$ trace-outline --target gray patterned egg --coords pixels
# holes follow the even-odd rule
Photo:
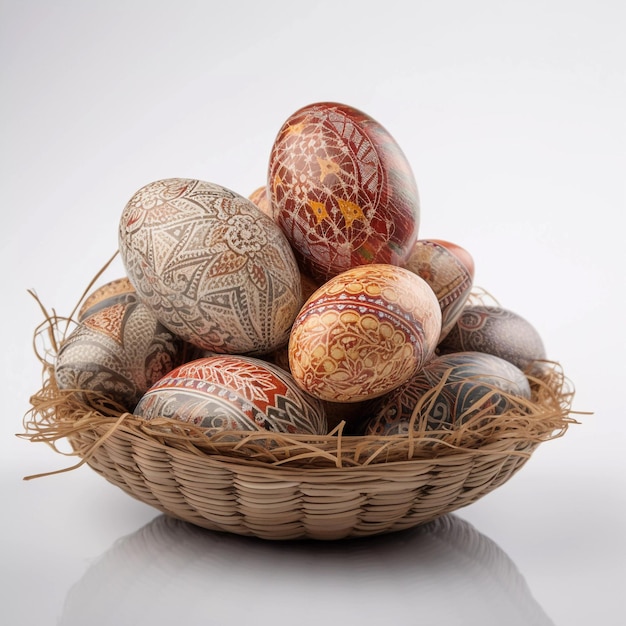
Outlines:
[[[427,430],[454,429],[479,414],[484,417],[502,414],[514,406],[511,397],[529,399],[531,394],[529,382],[521,370],[505,360],[495,356],[478,352],[463,352],[439,356],[430,361],[423,369],[405,384],[381,398],[370,407],[371,418],[364,424],[363,432],[368,435],[392,435],[408,433],[414,416],[414,428],[422,419]]]
[[[100,309],[84,318],[74,329],[61,345],[55,363],[55,379],[60,389],[75,390],[81,400],[95,408],[108,407],[115,411],[132,411],[141,397],[150,386],[169,371],[189,358],[190,346],[163,326],[148,307],[135,298]],[[102,396],[100,402],[90,391]]]
[[[464,351],[477,351],[499,356],[525,371],[534,361],[546,359],[546,351],[541,337],[535,327],[523,317],[511,310],[495,305],[471,304],[465,306],[454,326],[439,345],[437,350],[442,354]]]
[[[148,420],[158,417],[173,418],[205,428],[210,431],[239,430],[249,431],[262,430],[293,434],[326,434],[327,424],[321,403],[301,390],[288,372],[261,359],[236,355],[218,355],[188,362],[171,371],[154,384],[144,395],[135,409],[134,414]]]
[[[292,323],[302,303],[300,272],[288,241],[276,223],[248,199],[219,185],[198,180],[175,178],[153,182],[138,190],[127,204],[120,218],[119,233],[119,248],[126,271],[141,300],[153,310],[159,321],[173,332],[201,348],[219,353],[264,354],[287,343]]]

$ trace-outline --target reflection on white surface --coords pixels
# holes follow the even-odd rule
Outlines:
[[[133,534],[121,539],[94,563],[68,593],[60,622],[61,626],[159,624],[239,626],[245,624],[396,624],[545,626],[554,624],[531,595],[525,580],[507,555],[492,541],[478,532],[471,524],[451,514],[426,525],[392,535],[338,542],[271,542],[233,535],[217,534],[162,515]]]

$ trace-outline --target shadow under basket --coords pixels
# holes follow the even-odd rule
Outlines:
[[[326,436],[288,435],[266,432],[229,432],[210,435],[191,425],[165,418],[146,421],[127,413],[104,412],[81,403],[72,392],[58,389],[54,375],[54,358],[72,319],[46,315],[46,320],[35,334],[36,352],[43,366],[43,387],[31,397],[31,408],[24,418],[24,439],[47,443],[59,453],[78,456],[78,463],[60,471],[73,470],[84,463],[128,494],[162,512],[204,528],[273,540],[317,539],[327,540],[374,535],[403,530],[426,522],[470,504],[502,485],[525,464],[539,444],[563,435],[575,420],[570,417],[573,390],[558,364],[543,362],[541,378],[530,378],[533,398],[508,413],[480,420],[471,420],[455,431],[429,432],[416,423],[410,435],[360,436],[344,434],[343,421]],[[46,336],[47,349],[37,347],[37,337]],[[65,451],[58,444],[63,440],[71,445]]]

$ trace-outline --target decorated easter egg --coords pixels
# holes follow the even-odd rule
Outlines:
[[[190,355],[187,351],[190,346],[162,325],[148,307],[134,298],[105,307],[87,316],[74,329],[61,345],[55,363],[55,379],[60,389],[75,390],[82,401],[96,407],[106,406],[131,412],[148,388],[169,371],[183,362]]]
[[[173,332],[200,348],[220,353],[240,353],[261,354],[287,343],[291,325],[302,303],[300,273],[289,243],[276,223],[249,200],[219,185],[197,180],[179,179],[160,180],[149,184],[135,193],[122,213],[119,230],[119,248],[128,276],[142,301],[153,310],[159,321]]]
[[[442,328],[439,342],[446,336],[458,318],[471,292],[474,276],[474,262],[468,251],[454,243],[440,240],[420,239],[415,244],[404,267],[414,272],[424,279],[430,285],[438,299],[442,312]]]
[[[478,352],[463,352],[444,355],[432,359],[413,377],[403,385],[371,404],[371,416],[362,429],[366,435],[389,435],[406,434],[411,430],[449,430],[457,428],[476,416],[483,418],[501,414],[515,407],[515,398],[529,399],[531,394],[529,382],[521,370],[509,362],[496,356]]]
[[[507,360],[523,370],[529,367],[533,361],[546,359],[546,352],[542,339],[535,327],[524,318],[515,312],[499,306],[479,304],[467,304],[447,336],[440,344],[438,349],[441,354],[464,351],[479,351],[495,355]]]
[[[323,102],[304,106],[289,117],[279,131],[271,150],[268,172],[268,194],[281,226],[292,246],[303,271],[323,282],[335,275],[357,265],[379,263],[399,265],[406,261],[418,234],[420,214],[418,192],[412,169],[398,144],[384,127],[365,113],[344,104]]]
[[[110,281],[99,287],[89,294],[81,306],[77,316],[78,320],[81,321],[89,315],[101,309],[116,303],[122,303],[136,300],[136,293],[134,288],[127,277],[123,277]]]
[[[288,347],[290,369],[297,383],[309,393],[323,400],[334,402],[357,402],[381,395],[400,385],[413,375],[433,355],[441,328],[441,311],[435,294],[424,280],[409,270],[388,264],[374,264],[355,267],[332,278],[323,285],[307,300],[294,322]]]
[[[348,434],[354,434],[354,428],[363,422],[363,416],[368,410],[368,400],[357,402],[336,402],[320,399],[328,425],[330,431],[344,421],[343,433]],[[290,373],[288,345],[269,354],[263,355],[261,358],[268,361],[273,364]]]
[[[212,431],[239,430],[251,431],[258,430],[295,434],[326,434],[327,424],[321,403],[305,394],[295,383],[289,373],[258,358],[235,355],[219,355],[212,357],[199,359],[183,364],[157,381],[144,395],[135,409],[134,414],[147,419],[158,417],[174,418]]]
[[[274,220],[276,220],[276,216],[267,193],[267,187],[264,185],[254,190],[247,198],[252,202],[264,213]]]

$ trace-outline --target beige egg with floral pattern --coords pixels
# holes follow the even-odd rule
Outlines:
[[[371,264],[353,268],[330,279],[311,295],[297,316],[292,329],[289,344],[289,365],[294,378],[302,388],[315,397],[332,402],[359,402],[384,394],[403,383],[420,369],[434,353],[441,328],[441,311],[435,294],[424,280],[409,270],[387,264]]]

